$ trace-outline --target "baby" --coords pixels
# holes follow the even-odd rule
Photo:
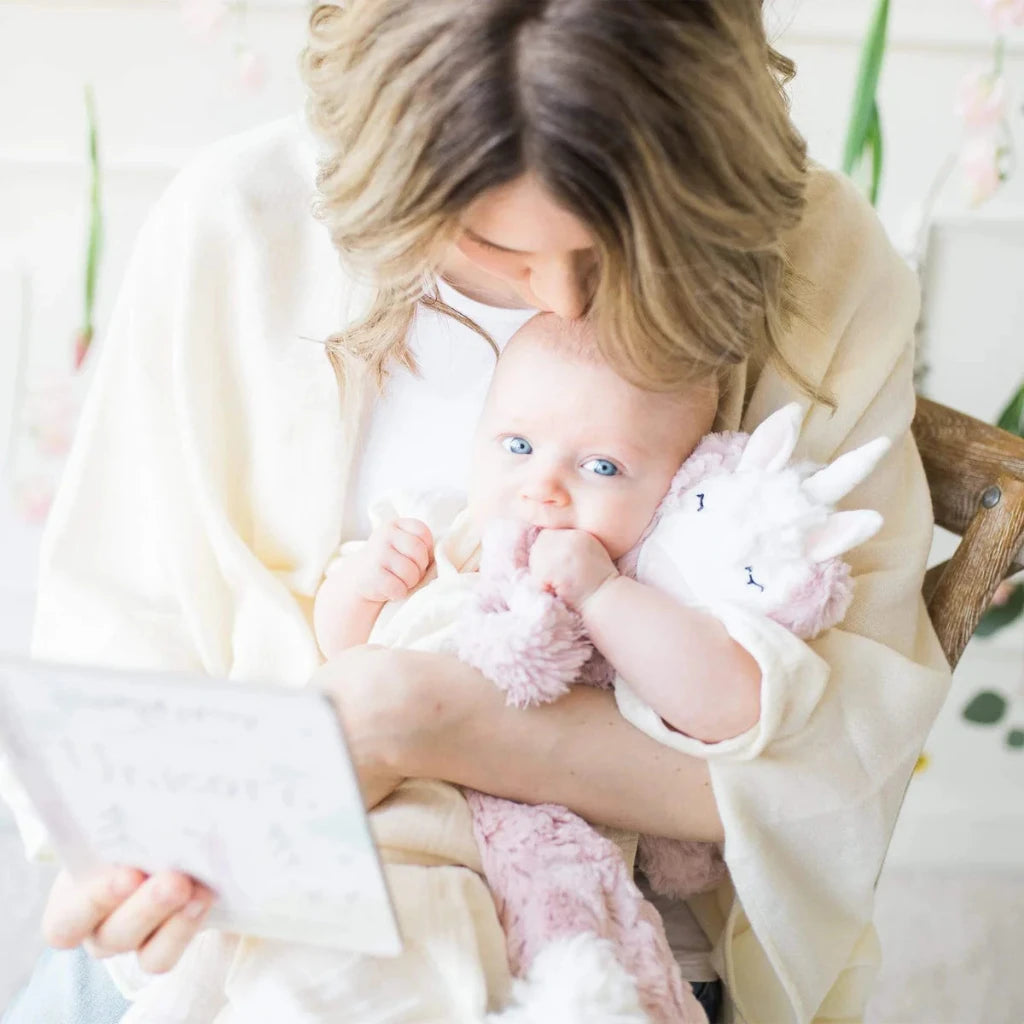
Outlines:
[[[499,360],[475,434],[468,501],[463,509],[436,495],[393,496],[370,511],[378,522],[367,542],[344,546],[318,592],[313,613],[317,639],[326,658],[363,642],[432,650],[455,650],[460,619],[476,584],[481,538],[492,522],[513,519],[539,530],[530,548],[529,573],[578,614],[591,641],[670,727],[710,741],[740,731],[757,717],[757,687],[721,686],[737,699],[721,715],[716,693],[680,699],[680,660],[694,630],[703,631],[725,656],[731,642],[714,620],[618,572],[615,563],[637,546],[678,469],[714,422],[718,390],[706,381],[677,394],[649,392],[629,383],[604,362],[590,327],[543,314],[530,320],[508,343]],[[559,906],[557,931],[589,930],[591,900],[626,901],[598,929],[638,916],[612,947],[580,946],[569,959],[576,985],[560,970],[561,1000],[578,991],[573,1019],[683,1021],[704,1019],[687,987],[681,984],[658,917],[630,883],[637,836],[603,830],[606,839],[587,839],[588,826],[570,814],[561,842],[591,851],[595,873],[612,887],[602,896],[585,897],[575,913],[553,892],[550,908],[539,887],[530,894],[542,904],[520,912],[544,920]],[[537,823],[519,822],[518,808],[479,794],[467,794],[476,829],[503,840],[483,853],[486,874],[500,906],[508,861],[500,846],[523,827],[529,833]],[[434,783],[428,798],[422,780],[400,788],[391,807],[408,812],[441,804],[451,817],[463,803],[446,784]],[[542,930],[510,934],[509,965],[520,978],[535,957]],[[515,990],[522,1006],[550,1015],[545,993],[532,982]],[[633,985],[618,983],[622,969],[639,971],[636,995],[620,995]],[[718,672],[694,673],[705,687],[718,685]],[[593,977],[610,979],[608,996],[594,990]],[[405,832],[400,836],[403,850],[422,839]]]
[[[544,315],[532,319],[509,341],[497,365],[475,436],[468,501],[461,510],[434,500],[376,508],[378,522],[368,542],[343,548],[316,595],[316,636],[327,658],[360,642],[455,651],[458,619],[473,591],[481,537],[498,520],[516,519],[537,531],[528,555],[529,576],[578,614],[588,638],[616,672],[616,699],[628,720],[664,743],[715,744],[752,732],[761,714],[761,666],[702,601],[709,593],[674,586],[656,587],[619,572],[618,566],[644,558],[665,522],[710,592],[730,595],[731,619],[748,639],[771,626],[796,643],[841,619],[850,590],[837,556],[877,531],[881,517],[869,511],[830,513],[831,504],[862,480],[889,445],[879,438],[816,472],[809,463],[780,474],[793,450],[802,413],[796,403],[777,412],[752,434],[708,437],[746,472],[686,485],[687,515],[662,518],[648,540],[645,534],[682,465],[713,426],[719,396],[713,383],[694,384],[682,394],[651,393],[628,382],[603,361],[591,328]],[[656,987],[665,972],[643,975],[626,961],[648,1015],[628,1015],[593,999],[606,1015],[581,1013],[571,1019],[690,1021],[689,992],[662,997]],[[606,979],[615,972],[609,963],[580,970],[565,960],[557,976],[564,991],[575,968],[578,980]],[[531,941],[516,922],[517,936],[508,928],[509,964],[523,978],[519,946]],[[527,885],[526,902],[548,889],[518,863],[508,874],[521,874]],[[471,792],[444,805],[453,816],[466,800],[479,816],[480,801],[494,799]],[[399,788],[395,806],[412,808],[425,794]],[[765,593],[797,605],[779,619]],[[537,830],[512,828],[509,834],[535,846]],[[408,830],[401,835],[403,856],[423,839]],[[814,624],[790,622],[795,611],[814,612]],[[486,872],[500,906],[505,905],[489,861]],[[644,872],[662,871],[646,846]],[[495,816],[477,832],[487,846]],[[664,878],[667,892],[677,888],[670,868]],[[575,849],[560,831],[554,846]],[[665,965],[663,944],[648,945]],[[625,863],[631,867],[633,851],[622,842]],[[815,541],[803,551],[809,526]],[[766,558],[747,558],[751,546]]]
[[[714,384],[695,385],[682,394],[653,393],[630,384],[604,362],[590,327],[539,314],[510,339],[497,365],[475,436],[468,501],[448,495],[392,496],[370,510],[376,523],[369,540],[343,545],[315,596],[314,627],[322,652],[328,659],[349,647],[369,642],[422,650],[455,650],[460,618],[476,588],[481,532],[495,519],[518,519],[540,529],[530,553],[530,573],[579,614],[594,644],[669,725],[689,735],[712,740],[723,730],[741,731],[757,714],[757,689],[723,685],[722,692],[694,697],[678,671],[681,645],[691,642],[695,611],[618,573],[614,563],[637,545],[678,468],[713,424],[718,394]],[[176,969],[147,991],[145,1005],[134,1004],[132,1021],[146,1021],[155,1007],[173,1022],[197,1020],[196,1005],[219,1024],[274,1018],[338,1024],[384,1019],[399,1024],[480,1024],[487,1014],[507,1006],[514,989],[506,940],[485,875],[469,805],[460,788],[436,780],[410,779],[370,813],[403,939],[403,954],[393,960],[205,931]],[[583,1010],[580,1019],[648,1020],[643,1013],[627,1016],[591,983],[593,1014]],[[695,1021],[704,1017],[688,990],[677,990],[680,1012],[658,1020]],[[594,964],[588,977],[614,978],[617,964],[608,958]],[[706,651],[717,624],[702,616],[698,649]],[[636,835],[619,840],[626,872],[631,872]],[[698,674],[702,686],[719,686],[710,668]],[[729,715],[709,713],[720,701],[729,703]],[[544,1010],[522,1019],[554,1019]],[[622,996],[631,1009],[636,996]]]
[[[674,598],[619,574],[614,563],[637,545],[678,468],[713,424],[718,396],[714,382],[697,383],[682,394],[656,393],[632,385],[604,362],[590,327],[545,314],[533,318],[513,336],[500,357],[476,432],[467,507],[450,528],[462,537],[478,538],[489,522],[499,518],[517,518],[541,529],[530,553],[530,573],[578,613],[592,642],[671,727],[707,742],[737,734],[757,719],[756,665],[724,634],[706,635],[717,628],[710,617],[697,619]],[[407,597],[432,573],[436,543],[429,526],[418,518],[398,517],[378,524],[365,547],[341,559],[316,596],[314,619],[318,642],[326,658],[368,639],[385,603]],[[679,654],[686,632],[699,628],[720,651],[717,671],[700,674],[700,690],[679,677]],[[476,551],[463,551],[462,570],[476,568]]]

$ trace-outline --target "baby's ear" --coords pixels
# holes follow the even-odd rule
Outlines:
[[[737,472],[760,469],[771,472],[782,468],[787,463],[795,448],[805,411],[798,402],[793,402],[781,408],[764,420],[752,433],[736,467]]]
[[[883,526],[883,517],[876,510],[856,510],[831,513],[822,526],[809,532],[807,543],[807,558],[816,563],[823,562],[843,554],[873,536]]]

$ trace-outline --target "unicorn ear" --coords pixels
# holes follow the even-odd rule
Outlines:
[[[823,504],[833,505],[868,476],[892,445],[887,437],[880,437],[841,456],[806,479],[802,485],[803,492],[811,499]]]
[[[807,546],[807,556],[812,562],[819,563],[840,555],[869,539],[881,528],[883,521],[881,514],[873,510],[838,511],[830,514],[820,528],[809,532]]]
[[[793,402],[776,411],[766,419],[752,432],[736,468],[737,472],[755,469],[774,471],[782,468],[788,461],[795,447],[805,412],[799,402]]]

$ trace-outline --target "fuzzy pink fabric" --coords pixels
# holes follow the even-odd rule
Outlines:
[[[694,1016],[694,1000],[669,947],[660,914],[639,892],[617,846],[568,809],[552,804],[529,806],[466,790],[466,796],[473,815],[474,831],[500,920],[508,938],[509,965],[515,977],[525,976],[538,953],[550,942],[586,932],[611,941],[621,964],[635,980],[642,1006],[655,1024],[673,1024],[706,1019]]]
[[[585,636],[580,617],[533,579],[528,570],[529,549],[539,530],[511,520],[500,520],[490,525],[483,538],[479,585],[461,620],[458,644],[459,658],[483,671],[506,695],[508,703],[519,708],[549,702],[565,694],[592,657],[594,649]]]
[[[716,888],[726,875],[726,867],[718,848],[713,844],[643,835],[639,837],[637,862],[654,892],[680,900]]]
[[[852,600],[853,594],[853,583],[849,565],[841,559],[836,557],[816,565],[800,590],[795,593],[786,607],[769,616],[802,639],[811,639],[842,620]]]
[[[525,805],[469,790],[465,791],[487,883],[492,892],[507,939],[510,966],[515,977],[525,976],[539,951],[554,940],[586,932],[611,941],[618,960],[636,982],[640,1001],[655,1024],[678,1024],[695,1019],[693,998],[669,947],[660,915],[638,890],[617,846],[564,806]],[[479,587],[460,623],[458,650],[460,658],[480,669],[505,692],[507,702],[520,708],[553,701],[577,681],[610,687],[614,672],[586,638],[578,615],[533,580],[528,571],[529,548],[538,531],[517,522],[503,521],[493,524],[483,536]]]

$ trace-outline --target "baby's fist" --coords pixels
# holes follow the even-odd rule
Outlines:
[[[382,525],[373,531],[362,554],[362,562],[358,574],[358,593],[366,600],[379,603],[403,598],[422,581],[429,567],[432,557],[433,538],[426,524],[413,518],[400,518]]]
[[[529,566],[532,576],[576,611],[580,611],[582,604],[604,583],[617,575],[617,571],[603,544],[586,531],[571,529],[544,529],[539,533],[530,551]]]

